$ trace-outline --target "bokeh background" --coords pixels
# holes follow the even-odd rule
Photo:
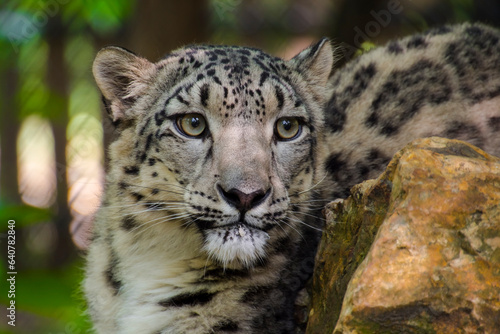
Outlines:
[[[99,93],[92,78],[91,65],[97,50],[106,45],[123,46],[151,60],[157,60],[170,51],[187,44],[200,43],[250,45],[287,59],[323,36],[330,37],[337,46],[338,67],[361,52],[394,38],[443,24],[467,21],[480,21],[500,27],[500,0],[190,0],[138,0],[126,1],[98,0],[0,0],[0,242],[1,246],[0,263],[0,333],[87,333],[90,327],[79,287],[82,274],[85,239],[79,238],[80,232],[91,227],[92,217],[99,203],[106,166],[106,146],[113,137],[113,130],[102,110]],[[8,286],[6,282],[7,268],[7,229],[9,219],[15,220],[16,242],[16,328],[7,325]]]

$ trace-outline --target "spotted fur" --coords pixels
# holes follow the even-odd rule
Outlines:
[[[313,270],[315,248],[320,235],[322,205],[330,200],[347,195],[350,187],[361,180],[376,176],[403,145],[417,137],[439,135],[468,140],[492,153],[500,154],[500,33],[483,25],[466,25],[443,28],[397,41],[363,55],[331,75],[334,59],[330,43],[324,39],[287,62],[258,50],[244,47],[196,46],[180,49],[154,64],[125,50],[112,47],[100,51],[94,64],[93,71],[119,136],[109,149],[111,160],[103,203],[97,214],[84,285],[91,314],[97,333],[296,333],[293,315],[294,300]],[[207,126],[199,136],[189,136],[179,127],[179,118],[193,113],[206,120]],[[291,126],[289,120],[295,120],[299,130],[292,138],[283,138],[277,129],[280,121],[286,130]]]
[[[500,111],[500,35],[498,30],[479,24],[466,24],[458,26],[446,26],[390,43],[386,47],[376,49],[360,57],[332,76],[332,93],[325,112],[325,134],[327,139],[321,151],[325,154],[321,159],[328,177],[325,182],[330,191],[326,198],[346,197],[352,185],[377,176],[395,152],[408,142],[419,137],[439,136],[466,140],[493,154],[500,155],[500,135],[497,127]]]

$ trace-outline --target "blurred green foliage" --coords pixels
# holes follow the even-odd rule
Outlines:
[[[38,208],[26,205],[8,205],[4,203],[0,203],[0,221],[6,222],[12,219],[16,220],[16,227],[20,228],[28,226],[49,220],[51,217],[51,213],[48,209]],[[4,233],[7,229],[7,224],[0,226],[0,233]]]
[[[67,267],[56,270],[28,270],[18,271],[16,277],[16,290],[15,297],[17,313],[16,318],[16,324],[17,330],[11,332],[27,334],[52,333],[87,333],[91,327],[86,314],[83,300],[77,287],[81,284],[82,276],[82,261],[80,260]],[[9,301],[6,293],[1,293],[0,298],[0,305],[8,305]],[[0,327],[0,334],[3,328],[6,334],[10,332],[4,322]],[[5,272],[2,272],[1,280],[6,282]]]

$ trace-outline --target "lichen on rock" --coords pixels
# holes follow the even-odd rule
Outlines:
[[[312,288],[312,302],[306,333],[500,333],[500,159],[489,155],[473,146],[463,142],[438,138],[428,138],[415,141],[396,154],[385,172],[376,180],[371,180],[354,187],[348,200],[331,203],[326,210],[327,225],[319,249]]]

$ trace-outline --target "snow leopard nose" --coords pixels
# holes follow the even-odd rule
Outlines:
[[[271,192],[271,188],[266,191],[262,190],[262,189],[248,194],[234,188],[227,191],[223,189],[219,184],[218,189],[221,196],[226,202],[237,209],[243,213],[248,211],[264,202]]]

